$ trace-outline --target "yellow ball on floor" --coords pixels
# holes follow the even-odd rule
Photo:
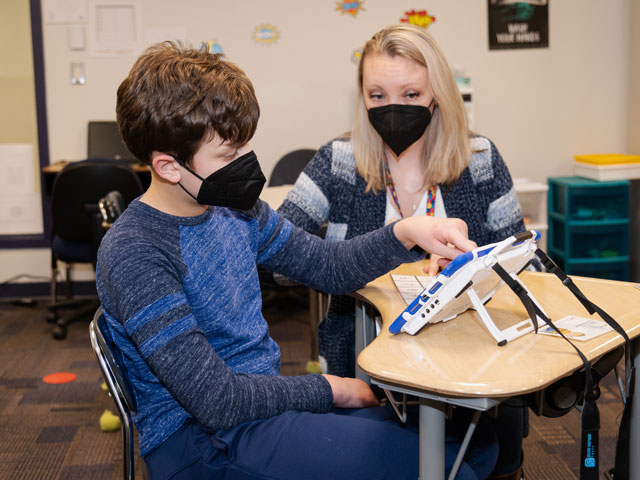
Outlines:
[[[311,360],[307,362],[306,367],[306,372],[309,373],[323,373],[321,363],[318,361],[311,361]]]
[[[120,426],[120,420],[118,416],[113,414],[110,410],[105,410],[101,416],[99,422],[101,430],[105,432],[111,432],[119,430]]]

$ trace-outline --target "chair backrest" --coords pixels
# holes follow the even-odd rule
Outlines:
[[[110,395],[114,401],[121,421],[124,457],[124,479],[134,479],[134,471],[135,459],[133,425],[131,413],[136,411],[137,406],[128,379],[123,375],[122,371],[113,354],[113,344],[109,336],[105,336],[104,317],[100,307],[95,314],[89,328],[90,340],[101,371],[107,385]]]
[[[65,166],[56,177],[53,184],[51,200],[52,224],[52,236],[58,236],[66,241],[91,243],[94,239],[95,216],[99,214],[98,205],[99,200],[111,191],[116,190],[120,192],[126,205],[132,200],[143,193],[142,185],[137,175],[128,164],[118,161],[103,159],[91,159],[83,161],[71,163]]]
[[[294,184],[299,175],[315,154],[317,150],[309,149],[298,149],[290,152],[284,155],[276,164],[269,179],[268,186],[277,186],[290,184]]]

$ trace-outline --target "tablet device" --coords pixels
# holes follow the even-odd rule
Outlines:
[[[497,329],[484,306],[502,284],[502,280],[492,268],[495,263],[499,263],[506,272],[517,281],[517,275],[526,268],[534,257],[540,235],[537,231],[531,230],[517,234],[497,243],[486,245],[460,255],[447,265],[433,280],[407,307],[392,324],[389,329],[391,333],[396,334],[403,332],[413,335],[427,324],[450,320],[466,310],[475,309],[491,333],[499,344],[533,330],[533,320],[529,319],[523,323],[531,322],[531,329],[522,329],[522,323],[504,330]]]

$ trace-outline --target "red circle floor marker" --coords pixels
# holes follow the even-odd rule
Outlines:
[[[50,384],[61,384],[71,382],[77,378],[76,374],[67,372],[59,372],[57,373],[53,373],[45,376],[43,379],[44,382]]]

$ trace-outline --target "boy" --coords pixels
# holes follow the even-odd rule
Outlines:
[[[280,353],[262,316],[257,264],[318,289],[338,293],[352,291],[403,262],[416,261],[420,255],[409,250],[416,245],[448,258],[476,246],[466,238],[466,225],[461,221],[421,217],[404,220],[348,242],[329,243],[296,229],[257,198],[265,181],[256,158],[247,145],[255,131],[260,111],[251,83],[238,67],[214,55],[166,43],[149,48],[137,61],[117,92],[117,119],[123,139],[134,156],[152,168],[151,187],[130,205],[106,235],[99,251],[97,284],[109,335],[117,346],[118,358],[132,384],[138,406],[134,421],[139,433],[140,451],[153,478],[364,478],[384,477],[413,478],[417,476],[417,432],[401,427],[380,408],[359,409],[377,405],[377,399],[363,381],[326,375],[279,377]],[[335,407],[358,410],[335,411]]]

